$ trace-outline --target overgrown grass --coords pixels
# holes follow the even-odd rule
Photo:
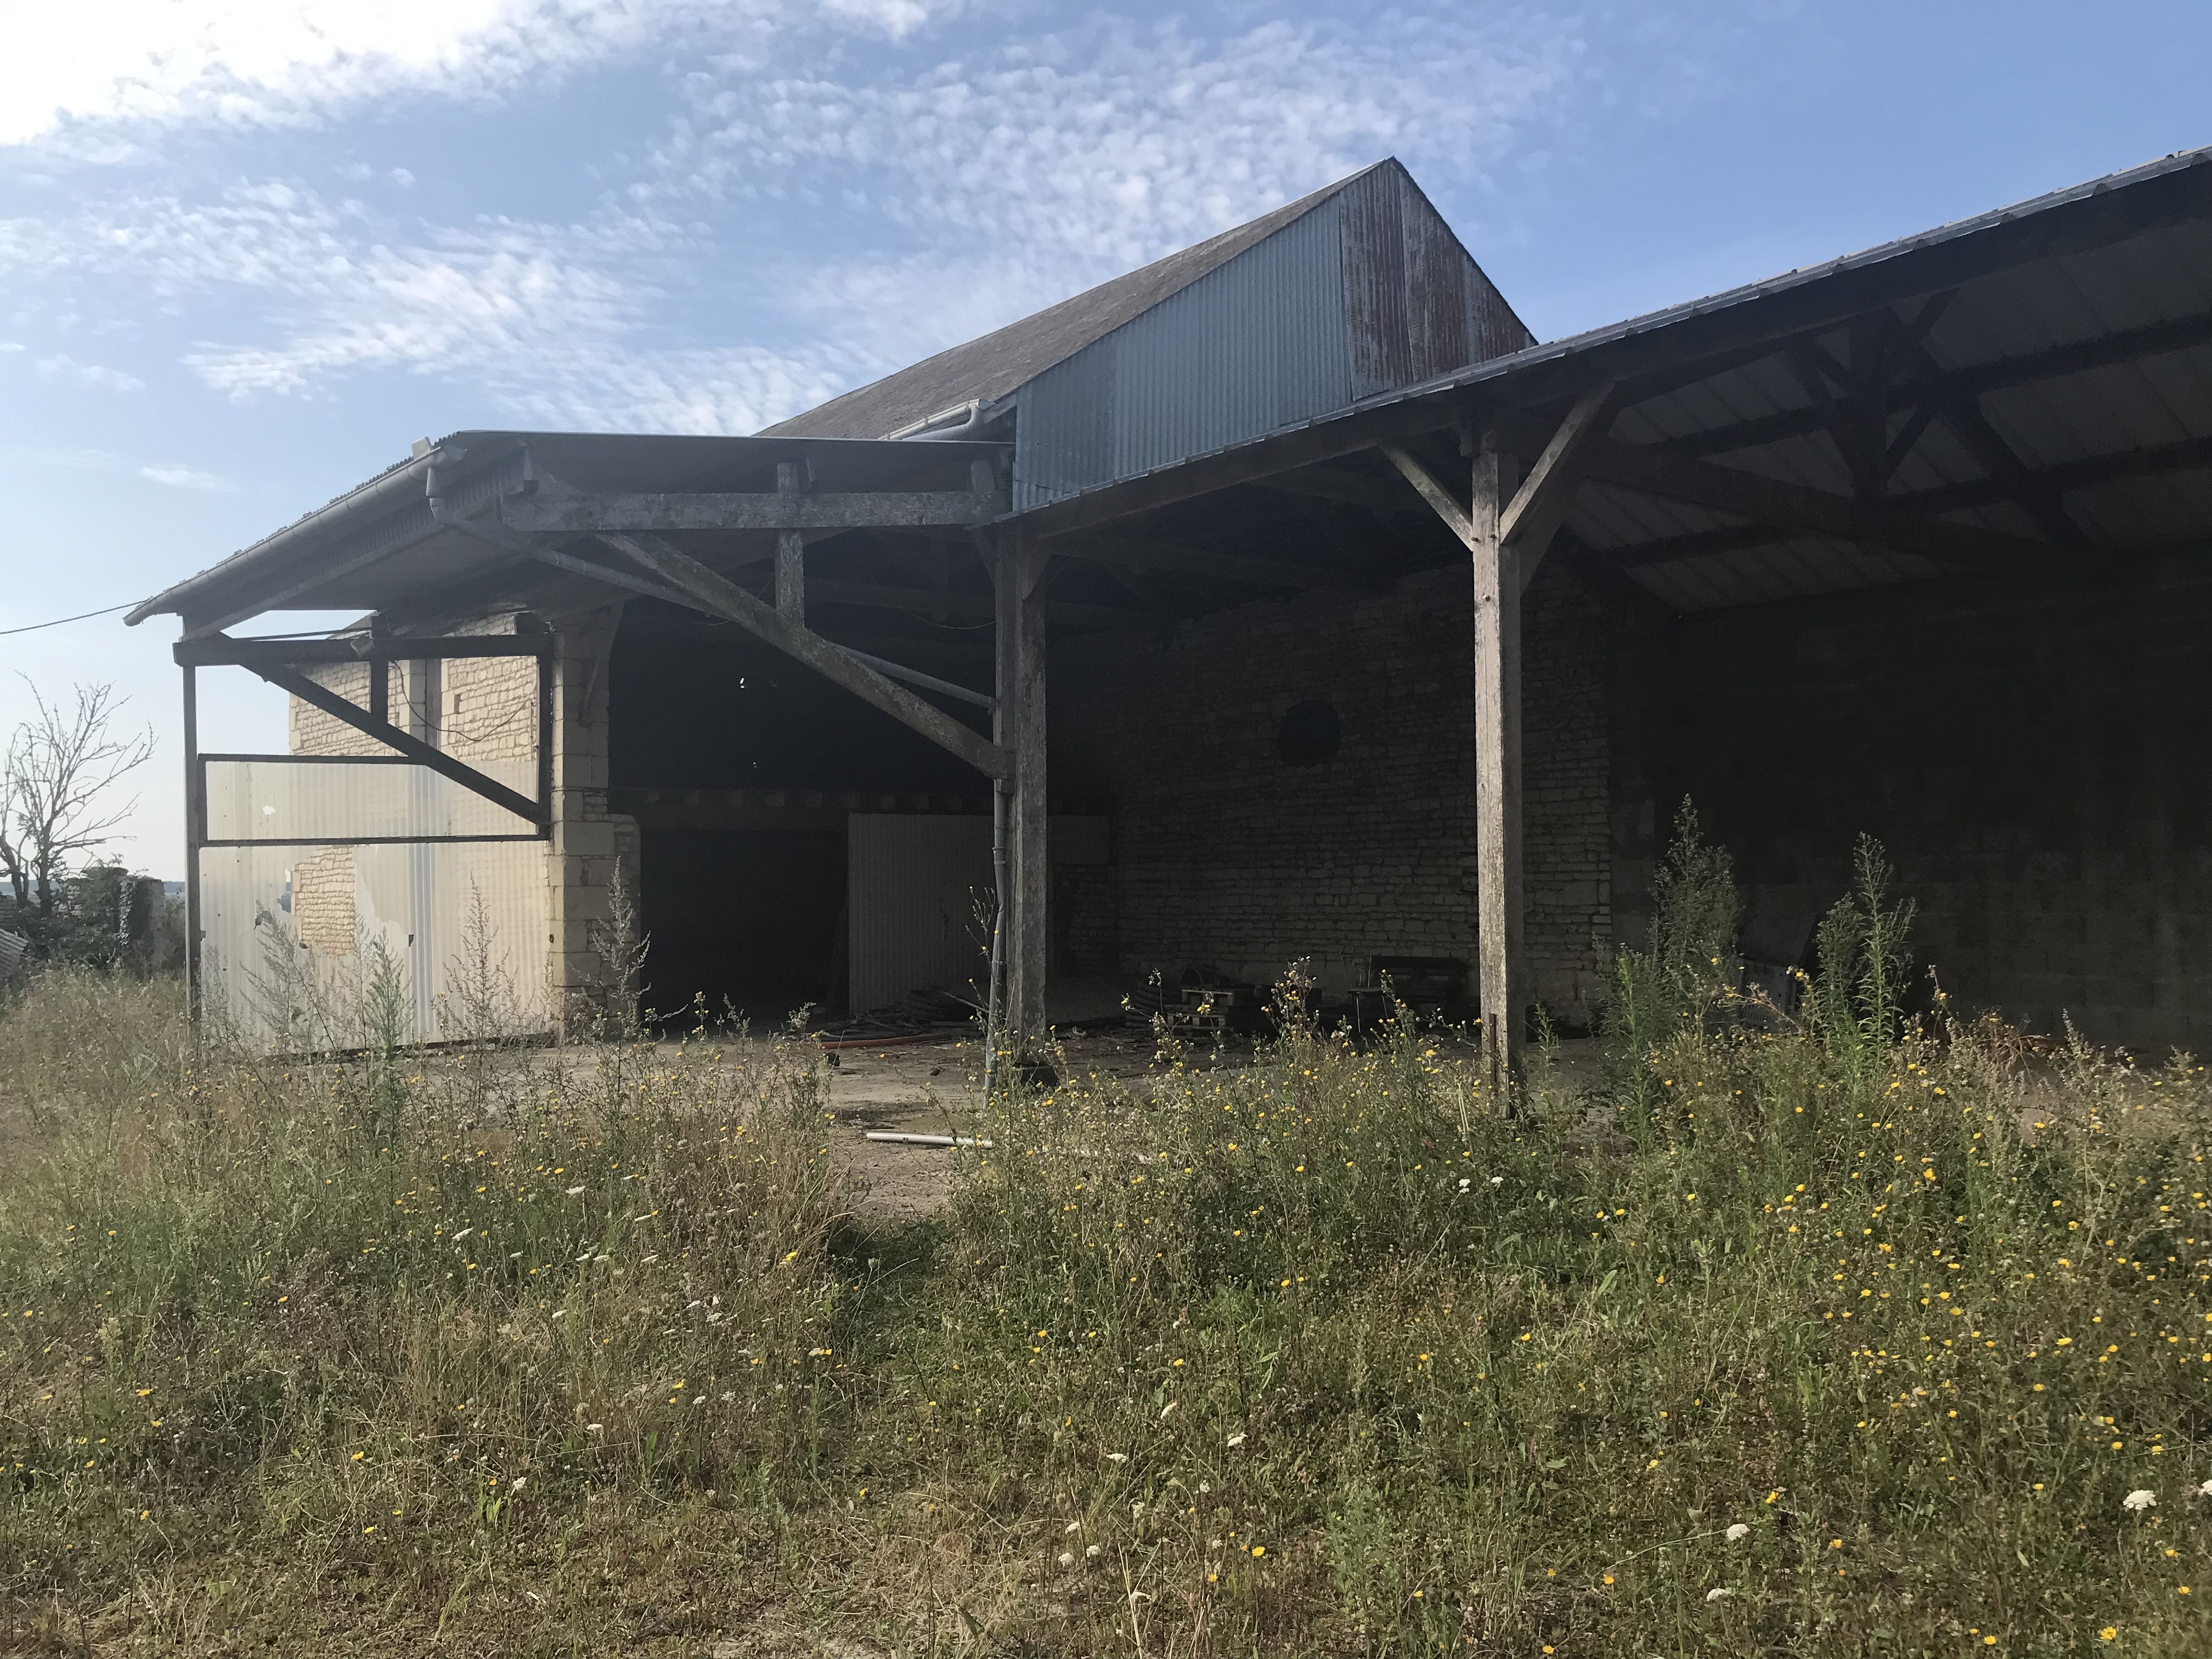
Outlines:
[[[374,1133],[386,1075],[194,1052],[171,1000],[128,983],[51,975],[0,1025],[0,1079],[18,1134],[0,1205],[0,1455],[10,1476],[0,1548],[17,1639],[60,1650],[389,1651],[441,1642],[507,1652],[856,1652],[1241,1654],[2203,1653],[2212,1580],[2212,1242],[2205,1073],[2191,1060],[2145,1070],[2081,1048],[2045,1055],[1994,1025],[1869,1034],[1863,991],[1803,1021],[1686,1018],[1634,1062],[1649,1073],[1600,1102],[1546,1092],[1507,1115],[1475,1089],[1464,1050],[1404,1031],[1372,1050],[1296,1030],[1239,1068],[1170,1052],[1141,1086],[1086,1075],[1003,1103],[945,1219],[890,1238],[854,1232],[824,1144],[812,1050],[787,1040],[445,1060],[401,1076],[398,1136]]]

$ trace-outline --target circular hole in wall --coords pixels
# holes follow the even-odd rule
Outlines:
[[[1300,702],[1284,714],[1278,730],[1279,753],[1285,764],[1296,768],[1317,766],[1336,757],[1341,743],[1341,728],[1338,714],[1329,703],[1317,700]]]

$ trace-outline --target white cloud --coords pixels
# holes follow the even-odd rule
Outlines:
[[[100,365],[82,363],[63,353],[40,359],[34,367],[42,378],[64,380],[90,388],[121,392],[137,392],[144,389],[144,381],[122,370]]]
[[[989,258],[1124,266],[1160,256],[1393,152],[1477,173],[1561,104],[1583,46],[1574,23],[1524,13],[1486,23],[1468,15],[1389,13],[1352,25],[1273,23],[1214,43],[1109,18],[939,64],[908,79],[852,83],[819,77],[687,82],[694,106],[659,158],[664,189],[742,200],[804,190],[938,240],[986,239]]]
[[[140,467],[139,477],[170,487],[204,492],[229,492],[237,488],[232,482],[218,475],[177,464],[153,464]]]
[[[568,223],[489,217],[459,226],[425,222],[398,204],[327,198],[301,179],[264,179],[209,191],[175,169],[167,187],[87,195],[75,216],[0,221],[0,269],[49,275],[78,304],[92,283],[191,320],[183,361],[210,389],[235,400],[331,393],[348,375],[398,373],[459,381],[534,422],[688,431],[746,431],[1246,218],[1393,151],[1471,186],[1565,103],[1583,48],[1575,24],[1523,12],[1489,23],[1457,12],[1383,13],[1353,23],[1273,23],[1217,40],[1105,16],[1043,36],[975,31],[967,54],[815,52],[808,73],[772,73],[748,33],[810,21],[897,38],[955,11],[962,0],[452,0],[435,8],[386,0],[329,15],[300,0],[231,0],[185,33],[162,0],[163,92],[117,93],[106,115],[263,122],[404,86],[480,93],[530,65],[556,71],[588,43],[628,43],[711,21],[712,43],[670,82],[673,116],[596,206]],[[411,183],[404,170],[356,159],[332,172],[357,182]]]
[[[70,0],[68,4],[10,7],[8,52],[0,58],[0,144],[21,143],[102,122],[315,125],[366,100],[414,91],[462,97],[489,96],[692,31],[729,50],[817,21],[898,39],[960,6],[953,0]]]

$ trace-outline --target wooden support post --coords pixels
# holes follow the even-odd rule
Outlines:
[[[997,720],[1000,747],[1012,758],[1008,806],[1010,921],[1006,934],[1006,1048],[1017,1055],[1031,1048],[1044,1036],[1049,879],[1048,819],[1047,805],[1046,615],[1042,580],[1048,556],[1023,533],[1003,535],[995,573],[999,595]]]
[[[185,969],[188,1019],[198,1024],[205,1016],[202,936],[203,930],[201,865],[207,826],[204,769],[199,756],[196,667],[188,663],[182,667],[182,717],[185,780]]]
[[[787,528],[778,532],[775,571],[775,601],[776,611],[793,623],[805,625],[805,538],[802,532]],[[780,494],[795,495],[804,489],[804,461],[793,459],[776,463],[777,488]]]
[[[1526,996],[1521,860],[1522,801],[1520,785],[1521,578],[1519,550],[1502,534],[1502,516],[1510,487],[1495,432],[1486,429],[1480,437],[1474,464],[1468,537],[1474,574],[1479,988],[1485,1068],[1495,1097],[1503,1097],[1519,1059]]]

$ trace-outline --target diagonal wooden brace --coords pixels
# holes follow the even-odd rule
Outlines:
[[[247,663],[251,672],[284,691],[542,829],[550,823],[550,803],[535,801],[440,750],[436,749],[295,671],[274,665]]]
[[[994,779],[1008,777],[1011,768],[1005,750],[955,718],[858,660],[841,647],[787,618],[702,563],[650,532],[602,532],[598,538],[686,596],[696,607],[725,618],[824,676]]]

